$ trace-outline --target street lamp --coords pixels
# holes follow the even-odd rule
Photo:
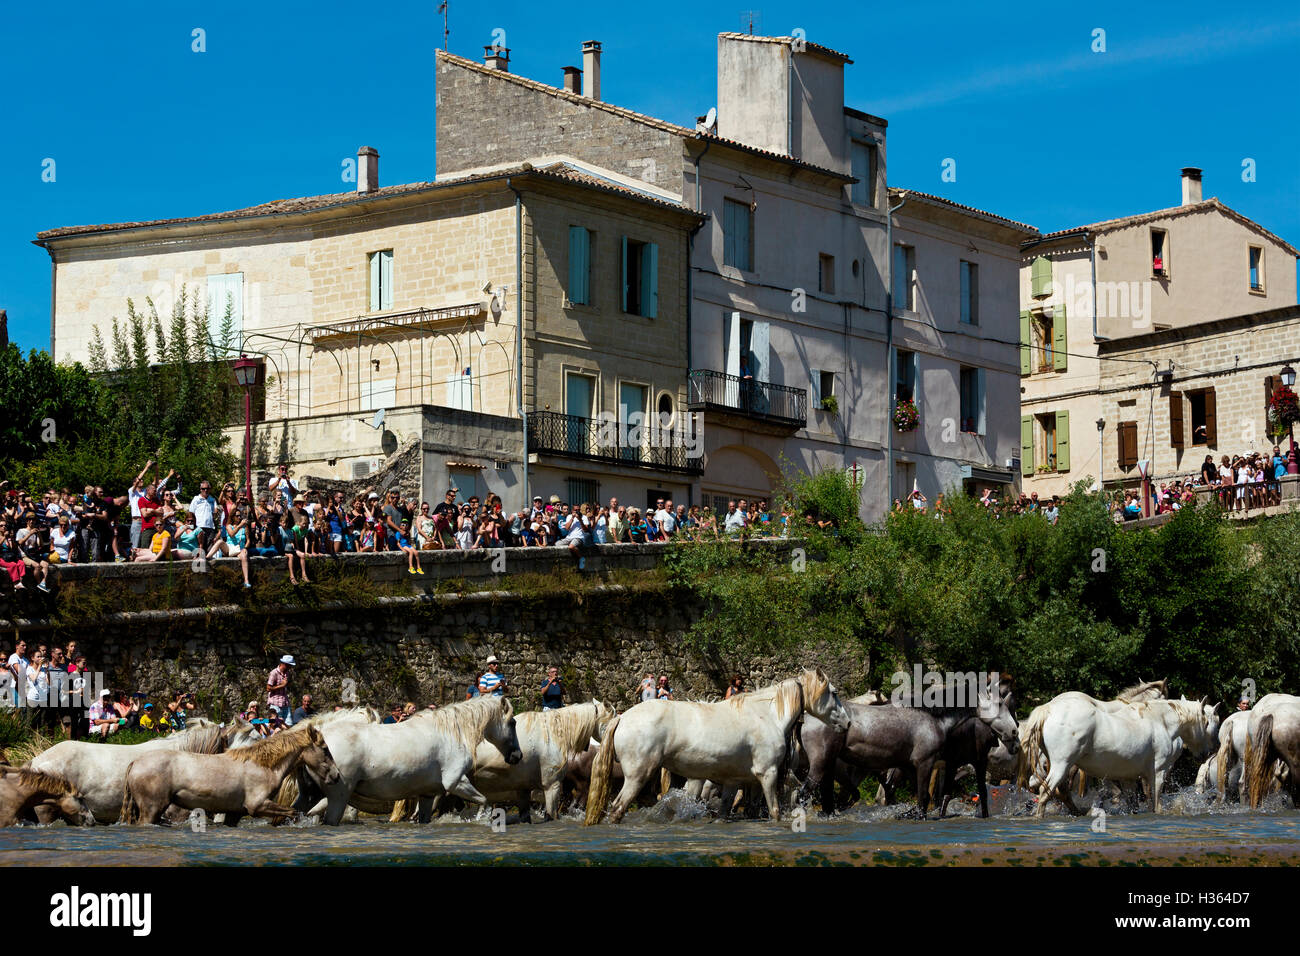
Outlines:
[[[1294,423],[1289,423],[1288,428],[1289,448],[1288,455],[1287,474],[1292,475],[1300,474],[1300,464],[1297,459],[1297,447],[1294,437]],[[1296,379],[1296,370],[1288,364],[1281,369],[1280,377],[1283,384],[1290,388],[1294,386]]]
[[[1104,418],[1099,418],[1096,422],[1098,432],[1099,444],[1099,457],[1098,468],[1099,472],[1098,481],[1098,491],[1104,494],[1104,447],[1103,434],[1105,423]]]
[[[256,383],[258,363],[242,354],[234,364],[234,371],[237,383],[244,389],[245,397],[246,438],[245,445],[246,496],[251,502],[251,392]]]

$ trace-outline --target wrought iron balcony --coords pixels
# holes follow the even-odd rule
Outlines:
[[[689,409],[693,411],[712,411],[730,413],[754,420],[795,428],[804,427],[807,421],[807,390],[755,380],[706,369],[694,369],[689,371]]]
[[[593,419],[547,411],[528,414],[528,452],[694,475],[703,473],[703,435],[660,428],[656,422],[622,424],[612,416]]]

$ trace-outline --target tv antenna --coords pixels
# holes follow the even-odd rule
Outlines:
[[[741,12],[742,23],[747,26],[747,31],[750,36],[754,35],[756,22],[761,26],[761,11],[751,10]]]
[[[442,14],[444,22],[444,51],[448,50],[448,39],[449,35],[448,18],[448,8],[449,4],[448,0],[444,0],[438,4],[437,12]]]

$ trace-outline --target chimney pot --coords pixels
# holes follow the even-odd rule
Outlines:
[[[568,92],[578,95],[582,95],[582,80],[583,72],[581,68],[574,66],[566,66],[562,68],[564,76],[563,85],[563,89]]]
[[[600,61],[601,57],[601,41],[585,41],[582,48],[583,56],[583,95],[597,101],[601,99],[600,87],[601,73]]]
[[[508,72],[509,62],[509,49],[501,46],[492,45],[484,47],[484,62],[487,67]]]
[[[365,146],[358,148],[357,192],[362,193],[375,192],[379,188],[378,173],[378,166],[379,152],[372,147]]]
[[[1195,167],[1184,167],[1181,171],[1182,198],[1181,205],[1187,205],[1202,202],[1202,169]]]

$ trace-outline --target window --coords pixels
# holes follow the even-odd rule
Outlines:
[[[1217,447],[1217,409],[1216,394],[1214,388],[1209,388],[1186,393],[1191,422],[1191,446],[1202,446]]]
[[[749,204],[729,199],[724,199],[723,233],[724,237],[724,264],[745,271],[753,271],[752,222],[753,213]]]
[[[621,240],[622,257],[622,312],[652,318],[657,317],[658,282],[657,259],[657,244],[632,240],[625,236]]]
[[[1264,282],[1262,252],[1262,247],[1250,246],[1248,252],[1250,291],[1255,292],[1264,292]]]
[[[894,249],[893,270],[893,305],[895,310],[915,311],[914,290],[915,254],[914,247],[897,244]]]
[[[239,351],[243,328],[243,273],[207,276],[207,315],[214,338],[219,338],[222,331],[228,330],[229,336],[228,341],[216,343],[231,352]],[[258,381],[264,381],[260,374]],[[229,325],[225,324],[229,315]]]
[[[396,378],[363,380],[360,384],[360,402],[362,412],[381,408],[392,408],[396,403]]]
[[[976,264],[962,260],[960,264],[960,321],[965,324],[974,325],[979,325],[978,306],[978,268]]]
[[[835,293],[834,268],[834,257],[826,254],[819,254],[819,267],[818,288],[820,292],[829,293]]]
[[[877,146],[855,140],[851,144],[851,175],[859,181],[851,186],[851,202],[869,206],[875,206],[875,184],[877,176]]]
[[[1031,266],[1031,298],[1043,298],[1050,297],[1052,290],[1052,263],[1050,259],[1040,256],[1033,260]]]
[[[449,487],[457,489],[456,504],[467,503],[471,497],[479,496],[478,486],[480,479],[479,473],[475,470],[461,469],[448,469]]]
[[[369,311],[383,311],[393,308],[392,288],[393,278],[393,253],[391,249],[369,253]]]
[[[572,453],[585,453],[589,452],[590,434],[588,427],[589,421],[592,417],[596,387],[596,378],[587,375],[568,371],[565,377],[565,449]]]
[[[896,350],[895,401],[916,400],[916,383],[917,361],[916,353],[903,350]]]
[[[661,392],[657,401],[657,426],[664,429],[671,428],[675,423],[675,404],[672,394],[668,392]]]
[[[836,398],[835,387],[835,374],[831,371],[813,369],[810,376],[813,393],[812,398],[815,408],[826,408],[826,400]]]
[[[626,429],[626,442],[620,450],[620,456],[627,460],[638,460],[641,448],[649,444],[650,432],[646,419],[648,390],[646,386],[623,382],[619,387],[619,411],[618,420]]]
[[[1068,410],[1021,416],[1021,475],[1027,477],[1037,473],[1057,473],[1070,471],[1069,434],[1069,415]]]
[[[1169,274],[1169,261],[1168,236],[1167,231],[1151,228],[1152,268],[1153,277],[1167,278]]]
[[[1067,336],[1067,318],[1064,308],[1058,305],[1041,311],[1022,311],[1020,315],[1021,375],[1029,375],[1053,370],[1062,371],[1068,369]]]
[[[1034,317],[1033,327],[1034,335],[1034,357],[1035,361],[1034,370],[1040,372],[1052,370],[1054,358],[1053,346],[1054,340],[1054,322],[1052,316],[1040,314]]]
[[[584,227],[571,226],[569,230],[569,277],[567,294],[570,303],[577,305],[591,305],[590,289],[592,233]]]
[[[1135,466],[1138,460],[1137,421],[1119,422],[1117,431],[1119,460],[1119,467],[1126,469]]]
[[[1035,415],[1037,426],[1037,439],[1035,443],[1036,456],[1034,460],[1037,472],[1055,472],[1057,457],[1056,432],[1056,418],[1055,413]]]
[[[963,432],[980,435],[985,434],[985,369],[963,366],[960,370],[960,416],[961,428]]]
[[[579,506],[583,503],[598,503],[600,494],[600,484],[599,480],[570,477],[566,477],[566,502],[575,507]]]

